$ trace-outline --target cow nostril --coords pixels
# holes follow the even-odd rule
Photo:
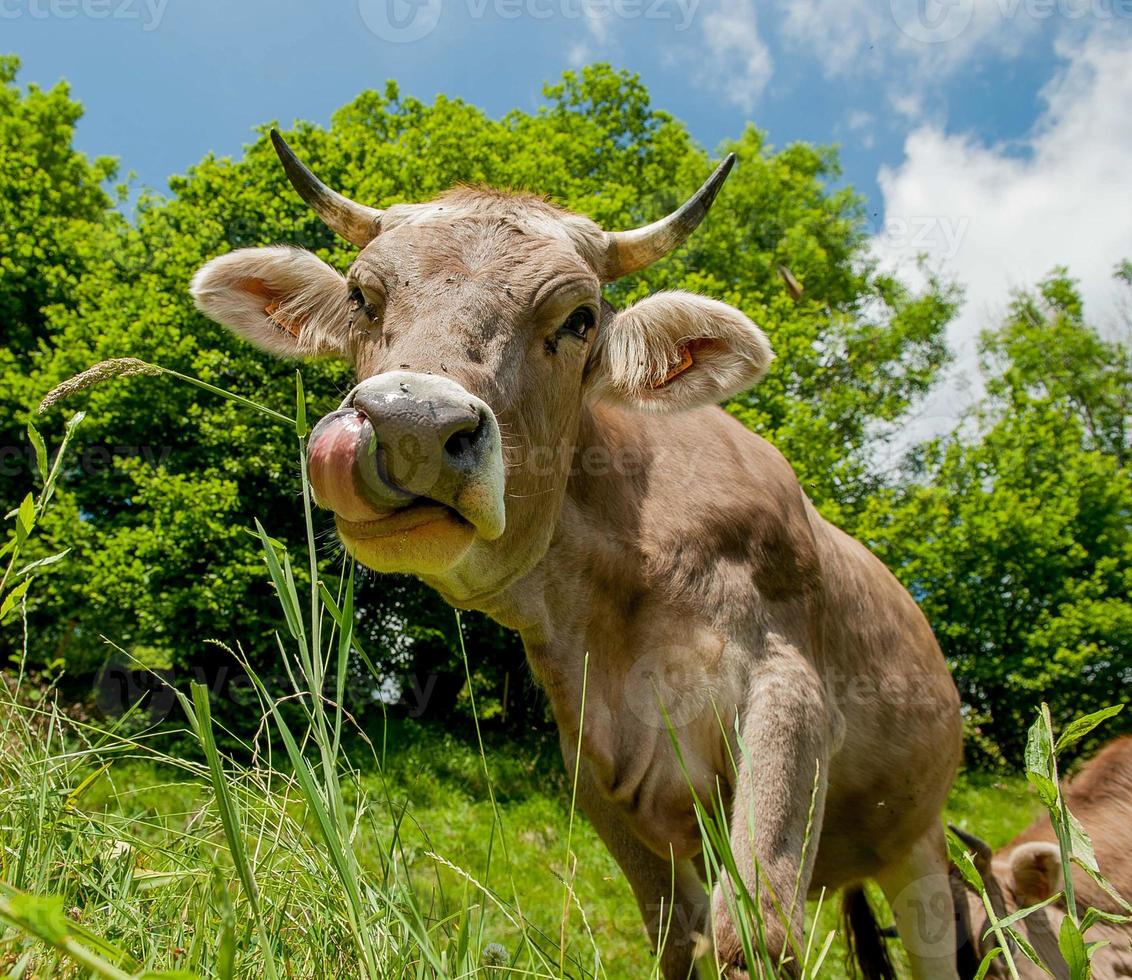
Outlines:
[[[452,434],[446,441],[444,445],[444,451],[448,456],[458,459],[464,458],[472,454],[481,438],[484,430],[484,420],[479,417],[472,427],[463,429]]]

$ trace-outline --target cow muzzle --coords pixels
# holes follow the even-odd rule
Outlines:
[[[312,432],[308,452],[311,482],[317,504],[335,513],[338,531],[348,551],[362,563],[377,570],[437,574],[456,564],[477,537],[491,541],[501,536],[505,528],[504,472],[499,425],[490,407],[453,380],[436,376],[400,371],[373,376],[355,387],[337,411],[321,419]]]

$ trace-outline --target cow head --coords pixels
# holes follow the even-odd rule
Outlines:
[[[292,184],[331,229],[361,249],[345,276],[302,249],[279,247],[238,250],[207,263],[193,279],[192,293],[200,310],[269,352],[285,357],[335,356],[351,362],[358,380],[337,411],[318,422],[309,442],[310,475],[317,502],[334,512],[340,537],[351,554],[374,570],[414,572],[454,601],[468,603],[497,591],[532,567],[545,552],[558,515],[587,401],[619,401],[639,409],[669,411],[717,401],[756,382],[772,358],[765,335],[739,312],[714,300],[679,292],[657,294],[619,313],[602,302],[601,284],[641,269],[678,246],[705,216],[735,159],[730,155],[697,193],[673,214],[642,229],[613,233],[531,195],[476,189],[453,189],[431,202],[379,210],[352,202],[326,187],[273,131],[272,139]]]
[[[1025,842],[1000,855],[994,854],[990,846],[976,836],[952,827],[971,852],[974,863],[982,878],[985,892],[998,919],[1022,909],[1041,903],[1063,889],[1063,874],[1060,850],[1055,843],[1044,841]],[[956,907],[959,975],[964,980],[975,977],[984,956],[998,944],[990,930],[990,920],[982,898],[969,887],[954,867],[951,872],[951,885]],[[1064,964],[1058,946],[1058,932],[1064,909],[1056,905],[1032,914],[1015,926],[1047,965]],[[1021,976],[1025,978],[1044,976],[1044,972],[1032,963],[1012,943],[1012,952]],[[1004,960],[997,958],[984,974],[990,977],[1008,977]]]

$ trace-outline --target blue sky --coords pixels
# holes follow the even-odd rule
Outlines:
[[[932,86],[922,85],[926,61],[951,42],[921,42],[917,52],[885,4],[886,24],[861,26],[862,43],[842,57],[826,50],[836,40],[849,45],[847,33],[816,45],[783,6],[679,0],[448,0],[433,8],[427,0],[346,0],[321,4],[283,0],[4,0],[0,47],[22,57],[25,79],[47,84],[65,76],[88,109],[78,135],[82,149],[114,155],[155,189],[208,151],[237,154],[257,122],[306,118],[322,121],[361,90],[395,77],[406,92],[428,99],[440,92],[461,96],[495,114],[539,104],[541,84],[582,61],[605,59],[640,73],[658,105],[685,119],[696,137],[710,149],[754,120],[778,146],[797,139],[841,144],[847,179],[877,202],[879,164],[899,162],[908,125],[929,116],[984,141],[1023,136],[1036,117],[1038,92],[1051,73],[1056,22],[1029,27],[1026,47],[1013,51],[991,50],[961,71],[936,71]],[[893,95],[921,95],[916,118],[892,109]],[[851,70],[830,67],[831,58],[851,57]],[[408,39],[435,21],[435,27],[419,40]],[[851,2],[837,19],[852,21]]]
[[[968,287],[968,305],[953,331],[955,345],[970,352],[972,335],[1004,303],[1010,288],[1027,284],[1059,262],[1081,277],[1091,308],[1107,331],[1119,327],[1120,299],[1108,275],[1116,261],[1132,251],[1132,0],[332,0],[0,0],[0,49],[23,59],[22,80],[48,85],[65,76],[87,109],[76,140],[88,154],[111,154],[155,190],[207,152],[238,154],[258,122],[304,118],[322,122],[359,91],[395,78],[405,92],[427,100],[441,92],[464,98],[495,115],[539,105],[541,84],[582,63],[601,59],[640,73],[656,104],[686,121],[695,137],[711,149],[753,120],[777,147],[798,139],[840,144],[845,178],[867,196],[876,254],[915,279],[911,258],[919,252]]]

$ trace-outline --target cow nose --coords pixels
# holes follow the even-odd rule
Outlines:
[[[403,489],[413,490],[428,473],[445,465],[465,468],[474,465],[479,448],[490,437],[483,410],[465,392],[463,398],[456,392],[438,392],[434,384],[400,380],[392,390],[388,385],[360,385],[353,394],[348,406],[363,414],[370,423],[377,437],[377,449],[384,452],[391,471],[387,475],[395,482],[405,481],[414,485]]]
[[[477,449],[488,435],[481,409],[464,390],[451,390],[427,376],[417,379],[376,378],[357,386],[348,405],[365,416],[375,436],[371,449],[377,455],[378,475],[395,489],[416,496],[436,497],[439,483],[455,473],[466,473],[476,466]]]
[[[375,376],[357,385],[341,406],[365,419],[355,472],[367,496],[379,507],[403,506],[420,497],[446,504],[475,525],[489,538],[503,532],[503,473],[501,441],[498,424],[488,405],[451,379],[402,371]]]

